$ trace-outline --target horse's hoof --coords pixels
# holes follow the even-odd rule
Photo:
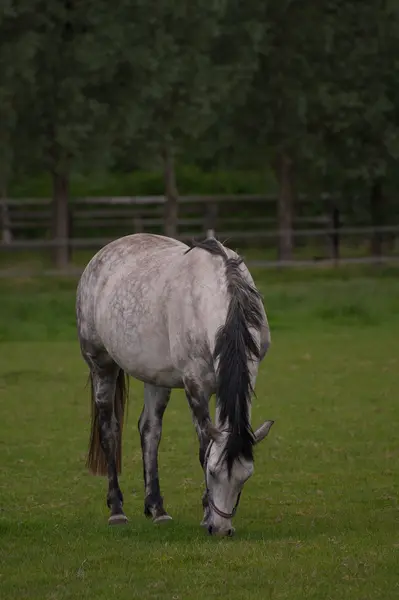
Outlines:
[[[111,525],[124,525],[128,523],[128,520],[125,514],[115,514],[115,515],[111,515],[108,520],[108,524]]]
[[[163,514],[153,518],[153,523],[155,524],[167,522],[172,520],[172,518],[171,516],[167,514]]]

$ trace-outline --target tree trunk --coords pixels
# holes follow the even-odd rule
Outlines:
[[[164,215],[164,232],[166,236],[175,238],[177,236],[178,228],[178,193],[176,181],[174,156],[171,146],[166,146],[163,152],[164,170],[165,200]]]
[[[65,269],[69,263],[69,209],[68,205],[69,197],[69,176],[62,174],[55,173],[53,175],[53,239],[58,244],[54,247],[53,254],[53,264],[58,269]]]
[[[279,230],[278,247],[278,256],[279,260],[291,260],[293,252],[293,219],[294,197],[293,164],[292,160],[286,154],[282,153],[278,156],[276,165],[277,177],[279,186],[277,211],[278,213],[278,226]]]
[[[384,224],[384,201],[382,179],[378,178],[373,181],[370,197],[370,212],[373,231],[370,246],[371,255],[375,257],[379,257],[382,255],[383,243],[383,234],[375,229]]]

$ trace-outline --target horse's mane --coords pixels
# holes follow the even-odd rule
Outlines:
[[[251,359],[260,360],[260,351],[250,329],[260,330],[263,320],[261,308],[261,297],[257,289],[246,281],[240,268],[244,260],[239,256],[235,258],[229,258],[223,246],[214,238],[209,238],[203,241],[194,242],[187,252],[196,247],[207,251],[214,255],[222,257],[224,261],[228,293],[230,298],[226,321],[217,333],[214,355],[215,359],[219,359],[217,374],[217,404],[220,411],[221,422],[228,422],[229,435],[224,451],[224,456],[230,473],[234,461],[241,456],[249,460],[253,460],[253,448],[255,440],[249,419],[249,409],[248,405],[253,391],[248,363]]]

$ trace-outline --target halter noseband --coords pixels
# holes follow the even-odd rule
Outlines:
[[[211,440],[207,448],[204,459],[204,469],[205,479],[206,493],[209,506],[213,509],[213,511],[221,517],[226,519],[230,519],[234,517],[238,508],[240,500],[241,495],[241,491],[239,492],[236,503],[231,513],[227,513],[220,510],[216,505],[213,500],[208,486],[207,475],[207,466],[211,448],[215,440]]]

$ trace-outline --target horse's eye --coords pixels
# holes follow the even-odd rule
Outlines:
[[[209,470],[209,474],[212,478],[216,478],[216,472],[213,470]]]

